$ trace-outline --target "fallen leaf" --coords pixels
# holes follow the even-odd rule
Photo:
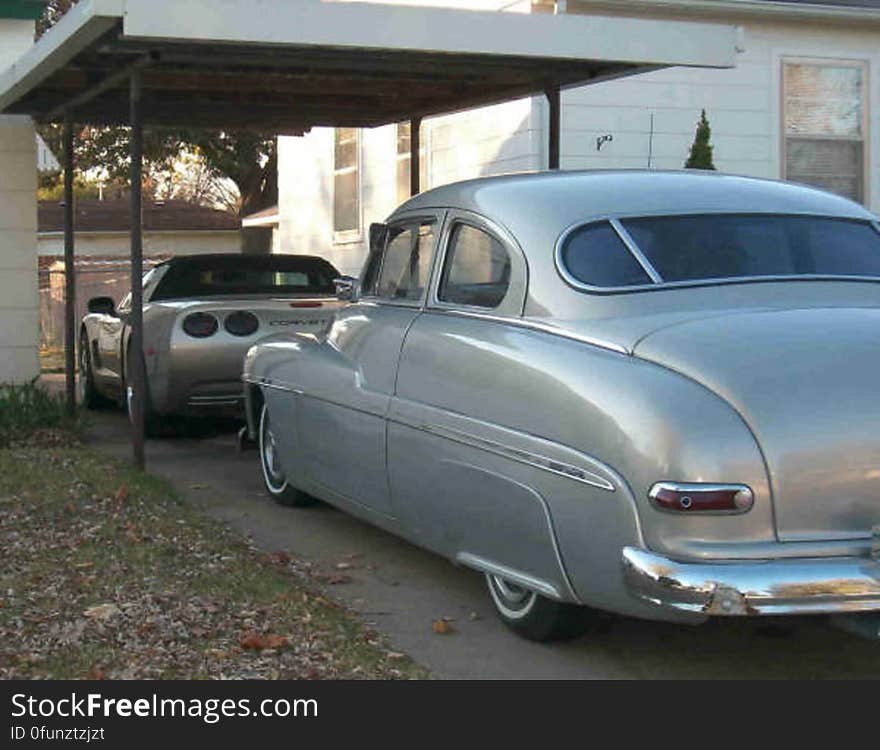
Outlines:
[[[347,570],[352,568],[354,566],[350,563],[346,562],[341,562],[336,564],[335,568],[338,570]]]
[[[120,503],[126,502],[129,498],[129,490],[127,485],[121,485],[117,490],[114,496],[115,502]]]
[[[387,653],[387,658],[393,660],[400,660],[406,658],[406,654],[392,651]]]
[[[451,634],[455,631],[451,623],[445,619],[433,620],[432,629],[435,634]]]
[[[95,664],[89,671],[86,676],[87,679],[94,680],[104,680],[106,677],[106,673],[104,669],[101,665]]]
[[[248,631],[240,640],[240,645],[243,649],[250,650],[256,650],[277,649],[287,646],[289,642],[287,638],[279,635],[271,634],[265,636],[254,631]]]
[[[86,609],[83,614],[87,618],[105,621],[120,614],[121,611],[117,605],[112,603],[106,603]]]

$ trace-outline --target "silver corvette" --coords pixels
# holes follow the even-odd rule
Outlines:
[[[245,352],[259,339],[279,330],[319,331],[328,326],[337,302],[334,280],[339,274],[331,264],[319,257],[290,255],[248,256],[234,253],[178,257],[154,267],[143,277],[144,313],[144,358],[148,387],[146,425],[148,432],[158,432],[166,418],[173,415],[241,414],[243,399],[241,375]],[[81,324],[79,348],[81,401],[91,409],[109,401],[127,402],[126,369],[130,356],[130,294],[117,305],[109,297],[92,298]]]
[[[413,198],[371,231],[371,252],[360,280],[349,282],[348,301],[325,333],[272,335],[248,351],[244,370],[249,428],[258,442],[267,491],[284,503],[301,506],[318,497],[484,574],[502,621],[529,638],[546,639],[578,633],[596,610],[693,624],[714,616],[837,614],[877,628],[880,594],[880,231],[877,218],[855,203],[808,187],[709,173],[560,173],[482,179],[439,188]]]

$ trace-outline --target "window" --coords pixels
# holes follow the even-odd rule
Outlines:
[[[382,298],[397,300],[417,301],[421,299],[429,276],[434,243],[434,222],[423,222],[419,224],[412,224],[390,227],[376,290],[376,295]]]
[[[836,193],[859,202],[865,201],[864,140],[866,73],[864,64],[856,61],[784,61],[783,67],[784,177],[789,180],[810,184]]]
[[[498,307],[504,299],[510,283],[511,263],[507,250],[498,240],[481,230],[466,224],[458,224],[452,229],[444,271],[439,290],[438,298],[444,302],[488,308]]]
[[[623,224],[648,260],[666,282],[769,276],[817,275],[822,276],[880,276],[880,233],[868,222],[814,216],[754,215],[704,215],[656,217],[622,220]]]
[[[334,267],[321,258],[306,256],[278,255],[260,256],[245,255],[241,256],[195,256],[179,259],[166,265],[164,274],[153,292],[152,300],[248,295],[312,295],[329,295],[335,292],[334,279],[339,274]]]
[[[397,146],[396,169],[397,201],[402,203],[411,197],[410,181],[411,169],[411,124],[407,122],[397,124]],[[427,187],[427,166],[426,151],[424,143],[424,129],[422,127],[419,154],[419,181],[422,191]]]
[[[346,241],[358,238],[360,233],[359,157],[359,131],[354,128],[336,128],[334,135],[334,237],[335,241]]]
[[[614,229],[608,222],[599,222],[586,225],[575,230],[566,238],[561,255],[561,265],[576,282],[592,286],[613,288],[649,284],[653,282],[646,272],[627,248]]]

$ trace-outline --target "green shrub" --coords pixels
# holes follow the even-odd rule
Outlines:
[[[689,155],[685,165],[685,169],[692,169],[715,170],[713,159],[713,147],[710,142],[711,138],[711,128],[705,110],[702,110],[700,119],[697,124],[694,141],[691,147]]]
[[[26,441],[29,437],[42,430],[63,430],[74,434],[79,431],[79,415],[70,416],[67,412],[63,394],[52,394],[35,380],[22,385],[0,384],[0,448],[7,447],[13,442]]]

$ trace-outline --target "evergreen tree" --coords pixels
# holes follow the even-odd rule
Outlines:
[[[694,142],[691,147],[689,156],[685,164],[685,169],[692,169],[715,170],[713,162],[713,148],[710,142],[711,134],[711,129],[706,114],[705,110],[702,110],[700,119],[697,124]]]

